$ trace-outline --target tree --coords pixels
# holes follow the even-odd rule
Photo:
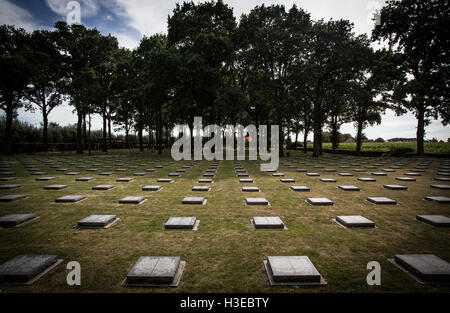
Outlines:
[[[6,115],[4,143],[5,141],[4,152],[7,154],[13,154],[12,142],[13,134],[13,120],[17,114],[17,110],[23,106],[23,98],[28,85],[31,71],[31,67],[27,60],[27,56],[29,49],[28,45],[29,35],[22,29],[18,29],[13,26],[3,25],[0,28],[0,108],[5,111]]]
[[[30,83],[25,94],[25,98],[31,103],[37,106],[42,114],[43,122],[43,135],[44,151],[48,150],[48,117],[52,110],[62,102],[62,91],[64,74],[61,54],[57,48],[55,42],[54,33],[47,31],[34,31],[29,40],[30,48],[28,52],[27,58],[30,64],[31,72],[29,77]],[[34,109],[29,107],[28,109]]]
[[[381,11],[381,23],[374,28],[372,36],[374,41],[386,41],[389,45],[389,49],[401,56],[396,58],[397,64],[402,70],[404,77],[402,82],[394,87],[390,100],[397,105],[396,110],[400,114],[410,111],[414,113],[417,119],[417,154],[424,155],[424,141],[425,127],[428,123],[430,118],[442,117],[442,124],[447,125],[450,121],[449,87],[450,83],[449,66],[450,56],[449,52],[450,40],[448,33],[448,0],[442,0],[425,1],[413,0],[394,1],[390,0]]]

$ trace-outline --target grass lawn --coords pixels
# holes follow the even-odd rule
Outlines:
[[[439,229],[415,220],[416,214],[436,214],[450,216],[450,205],[422,200],[424,196],[450,196],[450,192],[430,188],[441,160],[435,158],[425,173],[414,182],[399,182],[394,180],[415,166],[423,159],[411,158],[380,159],[326,154],[319,160],[301,154],[281,161],[320,173],[322,178],[336,178],[338,183],[321,183],[318,177],[309,177],[290,168],[280,166],[279,171],[296,180],[295,184],[282,183],[268,173],[262,173],[253,161],[240,161],[254,180],[254,184],[239,184],[232,161],[221,161],[211,191],[204,193],[194,193],[191,189],[211,162],[202,161],[184,173],[158,192],[141,192],[143,185],[156,185],[156,178],[166,178],[167,174],[191,162],[182,161],[142,177],[131,176],[159,164],[167,164],[169,156],[159,157],[153,154],[136,154],[127,155],[83,156],[50,156],[56,160],[79,162],[91,160],[93,164],[111,160],[112,169],[88,164],[88,168],[99,167],[99,172],[88,172],[65,163],[55,162],[74,171],[82,171],[80,176],[67,176],[27,156],[22,157],[31,161],[57,179],[49,182],[37,182],[14,157],[8,158],[19,179],[4,184],[23,184],[21,189],[0,190],[0,195],[25,194],[30,198],[11,203],[0,203],[0,216],[13,213],[36,213],[40,219],[16,229],[0,229],[0,264],[19,254],[57,254],[65,262],[31,286],[1,288],[3,292],[149,292],[149,289],[121,288],[121,282],[140,256],[180,256],[187,264],[180,286],[175,289],[151,289],[150,292],[443,292],[450,292],[450,286],[434,287],[420,284],[387,261],[395,254],[432,253],[450,262],[450,229]],[[270,287],[263,266],[263,260],[272,255],[307,255],[328,282],[328,286],[319,288]],[[73,228],[77,221],[91,214],[115,214],[122,220],[112,228],[104,230],[77,230]],[[376,223],[376,229],[348,230],[331,221],[336,215],[362,215]],[[254,216],[280,216],[288,227],[288,231],[253,231],[249,220]],[[199,231],[163,231],[163,225],[170,216],[196,216],[200,221]],[[69,287],[66,283],[66,263],[77,260],[81,265],[81,287]],[[366,266],[369,261],[378,261],[381,265],[381,286],[366,286]],[[262,191],[255,196],[267,198],[272,206],[245,206],[245,197],[255,197],[254,193],[243,193],[239,188],[243,186],[258,186]],[[374,177],[369,174],[396,163],[413,161],[385,177],[375,177],[377,182],[367,183],[356,181],[357,177]],[[86,195],[87,199],[75,204],[59,204],[54,202],[55,198],[67,195]],[[119,205],[118,200],[124,196],[146,196],[148,201],[140,205]],[[397,200],[398,205],[378,206],[364,200],[371,197],[385,196]],[[314,207],[305,202],[306,197],[326,197],[334,201],[335,205]],[[182,205],[181,200],[186,196],[205,196],[208,200],[205,206]],[[389,163],[361,174],[339,166],[345,164],[358,169],[381,161]],[[383,189],[382,184],[398,184],[408,186],[408,192]],[[337,185],[354,185],[361,187],[361,192],[347,192],[336,189]],[[92,185],[113,184],[117,188],[109,191],[92,191]],[[311,187],[311,192],[291,192],[289,185],[305,185]],[[44,190],[43,186],[66,183],[70,187],[58,191]],[[116,172],[111,176],[100,176],[100,171],[113,171],[121,166],[129,169],[125,172]],[[114,182],[118,177],[133,177],[135,181],[128,183]],[[96,177],[93,182],[75,182],[75,177]],[[355,177],[340,177],[337,172],[353,172]],[[127,162],[135,163],[136,168],[114,165]],[[323,164],[323,168],[313,168],[320,162],[331,162],[337,165]],[[324,173],[324,168],[335,168],[337,173]],[[139,165],[156,159],[161,160],[150,165]],[[49,156],[38,156],[43,160]]]
[[[409,143],[391,143],[387,142],[383,143],[373,142],[365,142],[362,146],[362,151],[383,151],[388,152],[392,149],[399,148],[412,148],[416,153],[417,149],[417,145],[415,142]],[[440,143],[424,142],[424,148],[426,153],[450,153],[450,143]],[[356,151],[356,143],[339,143],[338,149],[343,150],[349,150]],[[323,143],[323,149],[332,149],[332,143]],[[308,147],[312,148],[314,146],[309,143]]]

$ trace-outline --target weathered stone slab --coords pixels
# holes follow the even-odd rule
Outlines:
[[[246,186],[247,187],[243,187],[241,188],[242,192],[260,192],[260,189],[259,188],[255,186],[253,187],[254,186],[250,187]]]
[[[368,197],[367,200],[368,201],[375,204],[380,205],[394,205],[398,203],[394,200],[386,197]]]
[[[432,225],[438,227],[450,227],[450,218],[440,215],[417,215],[416,218],[418,220]]]
[[[186,197],[182,200],[182,204],[197,205],[201,205],[206,204],[206,199],[203,197]]]
[[[99,185],[92,187],[92,190],[97,190],[104,191],[113,189],[116,187],[113,185]]]
[[[119,204],[140,204],[146,201],[146,198],[141,196],[128,196],[119,200]]]
[[[0,202],[12,202],[20,200],[27,198],[27,196],[25,195],[5,195],[0,197]]]
[[[431,187],[431,188],[443,190],[450,190],[450,185],[439,185],[433,184],[429,186]]]
[[[339,173],[338,175],[341,176],[346,177],[355,176],[351,173]]]
[[[70,176],[74,176],[82,174],[79,172],[68,172],[63,175]]]
[[[55,199],[56,204],[57,203],[73,203],[81,201],[85,199],[86,199],[86,197],[81,195],[69,195],[67,196],[62,197]]]
[[[76,178],[75,181],[84,182],[94,181],[96,179],[92,177],[79,177],[81,178]]]
[[[17,180],[17,177],[0,177],[0,181],[4,182],[6,181],[10,181]]]
[[[280,182],[285,183],[295,183],[295,179],[287,178],[283,179],[280,179]]]
[[[310,190],[310,188],[306,186],[290,186],[290,190],[297,192],[309,192]]]
[[[360,191],[360,188],[352,185],[341,185],[343,186],[338,186],[339,189],[346,191]]]
[[[131,182],[135,179],[131,178],[120,178],[116,179],[116,182]]]
[[[307,176],[312,176],[310,177],[316,176],[320,176],[320,174],[319,173],[315,173],[309,172],[311,173],[306,173]]]
[[[140,177],[145,176],[148,174],[144,172],[136,172],[138,173],[133,173],[134,176],[142,176]]]
[[[439,196],[427,196],[423,199],[430,201],[434,201],[434,202],[443,204],[446,203],[450,203],[450,199],[449,197]]]
[[[126,279],[126,284],[165,284],[170,285],[174,281],[176,273],[180,264],[180,257],[156,257],[142,256],[128,273]]]
[[[264,198],[246,198],[246,200],[245,201],[247,205],[269,205],[269,202]]]
[[[192,191],[202,192],[206,192],[210,191],[211,188],[208,186],[193,186],[192,189]]]
[[[25,284],[30,281],[53,265],[58,261],[56,255],[18,255],[12,259],[0,265],[0,283],[7,284]]]
[[[36,178],[35,181],[49,181],[54,180],[57,178],[55,177],[38,177],[40,178]]]
[[[410,176],[421,176],[422,174],[415,172],[408,172],[403,175]]]
[[[277,177],[282,177],[286,175],[283,173],[273,173],[272,176]]]
[[[357,178],[358,181],[365,182],[376,182],[376,179],[372,178],[367,178],[363,177],[365,178]]]
[[[157,180],[157,182],[164,183],[173,183],[173,179],[165,178],[161,178]]]
[[[103,172],[98,174],[101,176],[109,176],[113,175],[113,172]]]
[[[6,228],[19,226],[19,225],[36,218],[37,216],[34,214],[10,214],[0,218],[0,227]]]
[[[159,185],[147,185],[142,188],[143,191],[159,191],[163,189],[163,187]]]
[[[68,185],[48,185],[50,186],[45,186],[44,189],[47,190],[59,190],[64,189],[68,187]]]
[[[194,229],[194,227],[197,221],[196,217],[170,217],[168,221],[164,224],[164,228],[170,230],[176,229],[185,230],[190,230]]]
[[[407,187],[406,186],[396,185],[384,185],[382,186],[386,189],[395,190],[407,190]]]
[[[329,205],[333,205],[333,201],[327,198],[307,198],[306,201],[311,205],[320,206]]]
[[[395,255],[394,262],[399,265],[404,269],[425,282],[430,283],[440,283],[444,282],[446,283],[450,282],[450,263],[432,254],[405,254],[403,255]]]
[[[115,221],[116,221],[117,217],[116,215],[91,215],[77,222],[77,227],[82,228],[104,228]]]
[[[416,181],[416,179],[411,177],[396,177],[395,179],[399,181],[407,182],[411,182]]]
[[[20,188],[23,186],[19,184],[8,184],[6,185],[0,185],[0,190],[7,190]]]
[[[381,172],[372,172],[371,175],[376,176],[387,176],[387,173]]]
[[[308,169],[296,169],[296,172],[305,172],[306,174],[307,170]]]
[[[320,178],[319,180],[322,182],[336,182],[336,179],[328,178]]]
[[[211,179],[200,179],[199,178],[198,183],[213,183],[213,180]]]
[[[336,221],[346,227],[354,227],[367,228],[371,228],[375,227],[375,223],[368,219],[362,216],[336,216]]]
[[[253,179],[249,178],[247,179],[239,179],[239,183],[252,183],[254,182]]]
[[[437,178],[433,178],[433,180],[439,181],[450,182],[450,178],[444,177],[435,177]]]
[[[262,229],[266,229],[270,230],[271,229],[280,230],[285,229],[285,226],[283,222],[280,217],[253,217],[252,221],[253,225],[256,230]]]
[[[321,281],[321,275],[307,256],[268,256],[267,265],[269,278],[272,278],[274,282],[279,283],[315,283],[319,284]]]

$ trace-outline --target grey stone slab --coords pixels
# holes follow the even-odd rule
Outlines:
[[[280,182],[285,183],[295,183],[295,179],[287,178],[283,179],[280,179]]]
[[[6,181],[10,181],[17,180],[17,177],[0,177],[0,181],[4,182]]]
[[[75,181],[84,182],[94,181],[96,179],[92,177],[79,177],[81,178],[76,178]]]
[[[103,172],[98,174],[101,176],[109,176],[113,175],[113,172]]]
[[[450,203],[450,199],[449,197],[439,196],[427,196],[423,199],[430,201],[434,201],[434,202],[443,204],[446,203]]]
[[[253,224],[254,228],[258,230],[261,229],[277,229],[275,230],[285,229],[285,226],[283,222],[280,217],[253,217]]]
[[[375,223],[368,219],[362,216],[336,216],[336,221],[346,227],[356,227],[367,228],[371,228],[375,227]]]
[[[259,188],[255,186],[250,186],[252,187],[245,186],[247,187],[243,187],[241,188],[242,192],[260,192],[260,189]]]
[[[302,172],[306,173],[307,171],[307,169],[296,169],[296,172]]]
[[[17,174],[14,172],[0,172],[0,176],[11,176]]]
[[[78,202],[82,200],[86,199],[86,196],[78,195],[69,195],[67,196],[62,197],[55,199],[56,204],[57,203],[73,203]]]
[[[65,175],[70,176],[74,176],[82,174],[79,172],[68,172],[63,175]]]
[[[177,229],[184,230],[188,229],[190,230],[194,229],[197,220],[196,217],[170,217],[168,221],[164,224],[164,228],[172,230],[173,229]]]
[[[140,177],[148,175],[147,173],[143,172],[136,172],[138,173],[133,173],[134,176],[142,176]]]
[[[58,260],[56,255],[18,255],[12,259],[0,265],[0,283],[24,284],[31,280],[51,266],[55,264]]]
[[[173,181],[173,179],[165,178],[161,178],[157,180],[157,182],[166,183],[172,183]]]
[[[368,201],[375,204],[380,205],[394,205],[398,203],[394,200],[386,197],[368,197],[367,200]]]
[[[139,196],[128,196],[119,200],[119,204],[139,204],[143,203],[146,199],[145,197]]]
[[[290,186],[290,190],[297,192],[309,192],[310,190],[310,188],[306,186]]]
[[[213,180],[211,179],[200,179],[199,178],[198,183],[213,183]]]
[[[239,183],[252,183],[254,182],[253,179],[249,178],[247,179],[239,179]]]
[[[395,190],[407,190],[407,187],[406,186],[396,185],[384,185],[382,186],[386,189]]]
[[[206,192],[210,191],[211,188],[208,186],[193,186],[192,189],[192,191],[202,192]]]
[[[372,178],[367,178],[363,177],[365,178],[357,178],[358,181],[365,182],[376,182],[376,179]]]
[[[25,195],[5,195],[0,197],[0,202],[12,202],[20,200],[27,198],[27,196]]]
[[[23,186],[19,184],[7,184],[5,185],[0,185],[0,190],[7,190],[20,188]]]
[[[450,190],[450,185],[439,185],[433,184],[429,186],[431,187],[431,188],[443,190]]]
[[[32,172],[31,175],[36,176],[45,175],[49,173],[45,172]]]
[[[116,179],[116,182],[131,182],[135,179],[131,178],[120,178]]]
[[[28,221],[36,218],[37,216],[34,214],[10,214],[0,218],[0,227],[6,228],[11,227],[15,227]]]
[[[417,215],[416,218],[418,220],[432,225],[438,227],[450,227],[450,218],[440,215]]]
[[[113,185],[99,185],[92,187],[92,190],[97,190],[104,191],[113,189],[116,187]]]
[[[399,254],[394,257],[395,263],[399,265],[406,270],[425,282],[430,283],[446,283],[450,282],[450,263],[442,259],[435,255],[431,254],[405,254],[401,255]]]
[[[182,200],[182,204],[197,205],[202,205],[206,203],[206,199],[203,197],[186,197]]]
[[[115,215],[91,215],[77,222],[77,227],[82,228],[104,228],[115,221],[118,217]]]
[[[272,176],[277,177],[283,177],[286,175],[283,173],[273,173]]]
[[[320,182],[336,182],[336,179],[328,178],[320,178],[320,180],[319,178]]]
[[[37,181],[49,181],[54,180],[57,178],[55,177],[41,177],[34,179]]]
[[[395,172],[395,170],[391,169],[381,169],[381,171],[386,172]]]
[[[48,185],[50,186],[45,186],[44,189],[47,190],[59,190],[64,189],[68,187],[68,185]]]
[[[318,173],[314,173],[310,172],[305,174],[308,176],[312,176],[310,177],[316,176],[320,176],[320,174]]]
[[[444,177],[435,177],[437,178],[433,178],[433,180],[446,182],[450,182],[450,178]]]
[[[180,257],[165,257],[157,256],[159,257],[142,256],[128,273],[125,281],[129,284],[170,284],[173,282],[180,263]]]
[[[269,270],[269,274],[275,282],[308,283],[314,282],[315,283],[320,283],[321,279],[321,275],[307,256],[269,256],[267,262]]]
[[[338,175],[341,176],[346,177],[355,176],[351,173],[339,173]]]
[[[372,172],[371,175],[376,176],[387,176],[387,173],[381,172]]]
[[[248,205],[269,205],[269,202],[264,198],[246,198],[245,203]]]
[[[411,177],[396,177],[395,179],[399,181],[408,182],[412,182],[416,181],[416,179]]]
[[[237,177],[249,177],[249,174],[247,173],[239,173],[238,172]]]
[[[333,201],[327,198],[307,198],[306,201],[311,205],[320,206],[329,205],[333,205]]]
[[[159,185],[147,185],[142,188],[143,191],[159,191],[163,189],[163,187]]]
[[[415,172],[408,172],[403,175],[410,176],[422,176],[422,174]]]
[[[157,172],[157,170],[155,169],[147,169],[144,171],[149,172]]]
[[[350,185],[340,185],[342,186],[338,186],[338,188],[344,191],[360,191],[360,188],[356,186]]]

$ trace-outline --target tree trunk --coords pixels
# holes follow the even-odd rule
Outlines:
[[[88,149],[87,131],[86,115],[83,115],[83,140],[84,150]]]
[[[303,151],[306,155],[307,151],[307,139],[309,131],[309,129],[307,128],[305,128],[304,131],[303,146],[304,144],[303,149]]]
[[[141,112],[138,117],[138,138],[139,148],[142,153],[144,151],[143,144],[143,116]]]
[[[108,116],[108,135],[109,145],[109,149],[112,149],[112,141],[111,124],[111,117],[109,113]]]
[[[81,110],[77,110],[78,119],[77,122],[77,140],[76,144],[77,148],[77,154],[81,154],[83,153],[82,140],[82,128],[83,116],[81,112]]]
[[[357,129],[356,147],[356,154],[359,155],[361,154],[362,142],[362,138],[363,122],[361,121],[357,121],[358,124]]]
[[[88,118],[89,122],[88,129],[88,154],[90,155],[92,154],[91,149],[91,115],[89,112]]]
[[[103,147],[102,151],[105,152],[107,152],[107,139],[106,141],[107,135],[107,129],[106,131],[107,125],[106,107],[107,106],[106,101],[105,99],[104,101],[102,113],[103,121],[103,137],[102,139]]]
[[[331,140],[332,142],[332,153],[336,153],[336,151],[339,145],[338,134],[338,127],[337,123],[333,122],[331,126],[332,126]]]
[[[14,114],[13,105],[13,100],[11,99],[7,105],[6,109],[6,113],[5,138],[5,154],[10,155],[14,154],[13,153],[12,141],[13,131],[12,127],[13,121],[13,112]]]
[[[419,104],[418,112],[417,117],[418,122],[417,131],[417,155],[424,155],[424,145],[425,125],[425,121],[424,114],[425,116],[425,111],[422,105]]]
[[[43,146],[43,151],[46,152],[48,151],[48,118],[46,110],[46,108],[44,105],[43,110],[43,142],[44,148]]]

